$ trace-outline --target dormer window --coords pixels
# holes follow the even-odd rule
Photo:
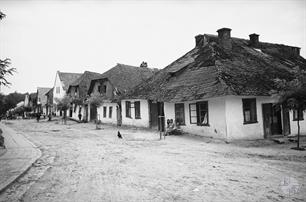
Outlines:
[[[98,92],[101,93],[102,93],[101,90],[101,85],[99,85],[98,88]]]
[[[103,86],[99,85],[98,88],[98,92],[101,93],[106,93],[106,90],[107,86],[105,85],[101,85]]]

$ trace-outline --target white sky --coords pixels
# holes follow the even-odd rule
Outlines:
[[[195,46],[194,36],[205,33],[216,34],[216,30],[223,27],[231,28],[233,37],[248,38],[250,33],[260,34],[260,41],[278,43],[301,47],[301,54],[305,59],[306,53],[306,1],[302,0],[244,1],[240,0],[218,1],[126,1],[91,1],[87,0],[45,1],[32,1],[28,0],[18,1],[9,0],[5,1],[0,0],[0,10],[8,16],[0,22],[0,59],[8,57],[13,61],[11,67],[17,68],[18,73],[8,79],[14,84],[9,88],[2,87],[1,92],[7,94],[14,91],[23,92],[35,92],[37,87],[52,87],[54,83],[56,70],[81,73],[87,70],[102,73],[119,63],[139,66],[142,61],[146,61],[150,67],[163,68],[190,50]]]

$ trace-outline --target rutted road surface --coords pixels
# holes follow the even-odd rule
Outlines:
[[[117,128],[110,126],[103,126],[103,130],[95,130],[95,124],[80,124],[69,122],[66,126],[57,121],[37,123],[33,120],[20,120],[18,121],[10,121],[8,125],[23,134],[40,148],[43,155],[33,166],[29,171],[8,189],[0,195],[0,201],[304,201],[306,197],[306,173],[305,152],[291,150],[284,146],[273,145],[261,147],[244,147],[236,145],[220,143],[202,138],[197,138],[182,136],[172,136],[160,141],[158,134],[151,131],[137,130],[123,128],[119,129],[124,138],[122,140],[117,138]],[[283,182],[289,179],[289,184]]]

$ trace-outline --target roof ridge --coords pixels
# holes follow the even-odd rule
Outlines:
[[[273,43],[260,41],[257,43],[261,44],[272,45],[282,46],[289,47],[297,48],[301,48],[301,47],[289,45],[281,44],[277,43]],[[236,37],[231,37],[231,39],[238,40],[250,41],[249,39]],[[202,35],[210,37],[214,37],[218,38],[218,35],[211,34],[207,34],[205,33]]]

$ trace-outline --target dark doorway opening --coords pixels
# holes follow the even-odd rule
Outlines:
[[[165,125],[164,108],[164,103],[162,102],[157,102],[149,101],[150,117],[150,126],[151,128],[156,129],[160,131],[165,131]]]
[[[281,109],[279,105],[274,105],[271,103],[267,103],[269,104],[264,104],[262,105],[263,115],[264,136],[264,138],[268,138],[275,135],[281,135],[282,133],[282,126],[281,113]]]
[[[97,120],[97,107],[94,105],[90,105],[90,120],[92,121]]]
[[[120,126],[122,125],[122,116],[121,109],[121,105],[120,102],[116,108],[117,112],[116,110],[117,116],[117,125]]]

